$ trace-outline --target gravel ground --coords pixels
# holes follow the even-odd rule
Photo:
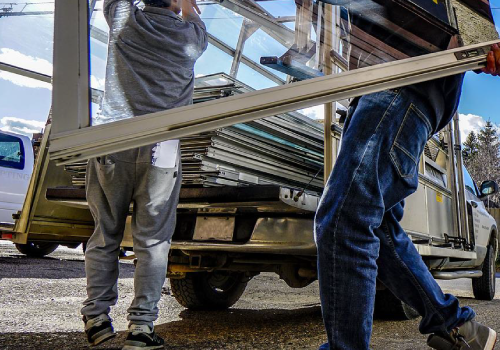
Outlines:
[[[219,312],[190,312],[180,306],[170,294],[167,282],[160,305],[160,316],[155,329],[167,342],[169,349],[316,349],[325,339],[320,310],[317,282],[303,289],[292,289],[272,274],[262,274],[252,280],[240,301],[227,311]],[[10,242],[0,241],[0,349],[72,350],[88,348],[82,330],[82,324],[79,314],[80,305],[85,296],[85,285],[83,255],[80,249],[59,248],[48,257],[40,259],[27,258],[20,254]],[[399,322],[375,320],[372,345],[373,350],[391,349],[406,350],[429,349],[424,345],[426,337],[418,333],[418,320]],[[119,283],[120,296],[117,306],[113,308],[111,315],[119,336],[96,349],[119,349],[124,340],[126,328],[126,310],[131,300],[133,289],[133,264],[122,262]],[[500,299],[489,302],[482,302],[473,300],[468,279],[450,282],[441,283],[446,290],[460,296],[461,302],[474,307],[478,314],[478,319],[500,330]]]

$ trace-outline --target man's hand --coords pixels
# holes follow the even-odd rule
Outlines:
[[[487,56],[487,64],[485,68],[481,69],[482,72],[496,76],[500,75],[500,46],[499,44],[496,44],[492,45],[491,49]]]
[[[199,15],[201,14],[201,10],[199,8],[197,4],[197,0],[188,0],[186,1],[190,1],[190,2],[192,6],[198,14]]]
[[[196,2],[196,0],[183,0],[182,5],[182,16],[187,19],[190,15],[201,14],[201,11],[198,6]]]

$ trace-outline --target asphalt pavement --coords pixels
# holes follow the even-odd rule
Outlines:
[[[264,273],[251,280],[242,298],[230,310],[213,312],[188,311],[178,304],[172,296],[167,282],[159,305],[160,315],[155,328],[158,334],[166,340],[168,349],[315,349],[326,340],[322,323],[317,282],[303,289],[291,289],[275,275]],[[79,311],[86,294],[83,255],[81,249],[58,248],[55,252],[44,258],[28,258],[19,253],[10,242],[0,241],[0,349],[61,350],[88,349],[83,331],[83,325]],[[429,349],[425,344],[426,336],[418,333],[418,319],[410,321],[374,320],[372,346],[374,350],[390,349],[403,350]],[[120,264],[121,270],[118,284],[120,296],[117,304],[110,312],[119,335],[115,339],[93,349],[120,349],[126,335],[126,310],[132,299],[133,291],[133,264],[125,261]],[[480,321],[500,331],[500,295],[492,301],[478,301],[473,298],[469,280],[440,282],[446,292],[451,292],[460,297],[461,304],[473,306]]]

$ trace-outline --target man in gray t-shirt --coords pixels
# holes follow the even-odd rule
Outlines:
[[[169,141],[96,158],[89,161],[86,177],[86,188],[87,200],[95,222],[95,230],[88,242],[85,255],[88,297],[85,301],[82,311],[88,341],[92,345],[99,344],[115,335],[109,316],[110,308],[117,300],[118,256],[131,201],[133,209],[131,224],[134,250],[137,261],[134,277],[134,299],[128,311],[129,333],[123,349],[163,349],[164,340],[154,333],[153,324],[159,314],[157,306],[166,274],[168,254],[175,227],[176,214],[181,182],[181,168],[178,141]],[[93,120],[93,126],[136,116],[191,104],[194,84],[194,64],[207,47],[206,29],[197,12],[196,0],[142,0],[147,5],[142,9],[136,7],[131,0],[104,0],[104,14],[110,28],[108,57],[102,114]],[[178,16],[182,9],[182,18]]]

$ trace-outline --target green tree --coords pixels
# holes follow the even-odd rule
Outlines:
[[[467,136],[466,141],[462,144],[464,145],[463,150],[463,155],[464,163],[467,168],[470,172],[474,170],[471,169],[475,169],[477,162],[479,147],[479,142],[476,133],[472,130]]]
[[[500,179],[500,141],[497,128],[494,124],[488,121],[485,126],[480,129],[477,135],[473,132],[469,133],[464,144],[464,162],[472,177],[479,186],[484,180],[493,180],[499,183]],[[488,199],[499,204],[500,194],[496,194]]]

